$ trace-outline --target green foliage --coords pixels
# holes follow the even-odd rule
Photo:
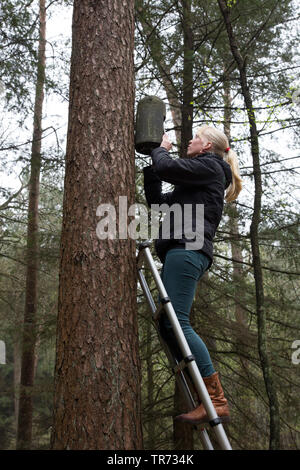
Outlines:
[[[5,90],[5,98],[10,109],[19,110],[27,108],[30,106],[32,92],[37,61],[36,45],[37,35],[36,24],[37,18],[30,2],[21,0],[17,2],[9,0],[4,0],[1,2],[0,17],[0,78]],[[21,56],[23,60],[18,60]]]
[[[226,4],[228,8],[232,8],[237,2],[237,0],[226,0]]]
[[[49,448],[49,439],[52,416],[53,382],[55,351],[56,321],[58,290],[59,246],[62,217],[62,183],[60,175],[49,171],[44,176],[41,183],[40,212],[40,251],[39,288],[39,299],[37,323],[38,333],[37,364],[36,378],[33,392],[34,402],[34,423],[33,448]],[[0,404],[0,429],[1,437],[0,448],[14,448],[15,432],[15,400],[18,396],[18,372],[20,365],[20,343],[24,306],[25,274],[26,219],[27,215],[23,208],[23,194],[16,198],[13,205],[2,212],[2,220],[6,220],[2,227],[1,249],[2,265],[2,274],[0,304],[0,339],[5,341],[8,351],[7,365],[1,365],[0,384],[1,393]]]

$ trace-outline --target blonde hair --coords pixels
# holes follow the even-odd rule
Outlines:
[[[226,202],[230,202],[235,200],[238,196],[242,189],[242,180],[240,174],[237,154],[231,149],[226,151],[229,146],[228,138],[224,133],[217,129],[208,125],[204,125],[197,130],[196,135],[200,137],[202,136],[206,137],[207,140],[212,143],[212,152],[213,152],[221,157],[230,165],[232,173],[232,182],[229,186],[226,191],[225,198]]]

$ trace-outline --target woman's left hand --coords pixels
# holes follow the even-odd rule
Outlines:
[[[167,134],[164,134],[163,137],[162,141],[160,146],[165,148],[168,152],[172,147],[172,143],[169,140],[169,138]]]

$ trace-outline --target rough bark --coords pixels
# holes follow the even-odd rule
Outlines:
[[[143,446],[140,419],[140,370],[137,327],[135,242],[129,238],[100,240],[96,233],[97,218],[96,211],[100,203],[110,203],[117,210],[117,234],[126,228],[127,220],[119,221],[119,196],[126,196],[128,207],[135,201],[134,132],[134,71],[133,66],[134,0],[74,0],[70,89],[70,100],[62,229],[57,340],[57,352],[55,373],[54,420],[51,440],[53,449],[139,449]]]
[[[38,296],[38,277],[39,255],[38,224],[39,185],[41,157],[42,119],[43,102],[44,98],[45,68],[46,24],[46,17],[45,0],[40,0],[39,7],[39,19],[40,23],[39,30],[38,65],[35,99],[33,133],[29,189],[28,221],[27,230],[27,258],[25,303],[22,346],[20,397],[18,411],[17,449],[30,449],[32,438],[32,417],[33,411],[32,398],[34,381],[35,361],[36,339],[36,319]]]
[[[230,10],[225,0],[217,0],[225,23],[232,55],[238,67],[240,78],[240,83],[245,104],[247,110],[250,129],[250,139],[253,164],[255,190],[254,203],[254,209],[251,223],[250,232],[256,295],[257,324],[258,328],[258,350],[264,378],[266,390],[269,401],[270,429],[270,439],[269,444],[271,450],[280,449],[280,427],[279,404],[268,352],[267,343],[266,318],[266,311],[264,299],[264,287],[259,244],[259,237],[258,233],[261,214],[262,182],[259,153],[259,143],[256,122],[251,93],[248,84],[246,63],[240,52],[232,27],[230,15]]]

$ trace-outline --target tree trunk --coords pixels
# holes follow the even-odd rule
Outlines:
[[[15,421],[16,435],[17,433],[18,426],[19,404],[19,392],[20,388],[21,368],[21,352],[19,339],[17,338],[14,343],[14,407]]]
[[[145,13],[147,6],[143,0],[139,0],[136,10],[146,38],[145,47],[149,47],[151,56],[159,71],[164,89],[165,89],[175,131],[176,140],[178,147],[181,140],[181,119],[182,115],[180,102],[178,98],[178,92],[171,77],[172,77],[170,64],[167,64],[163,55],[161,38],[159,36],[151,23],[147,19]]]
[[[258,230],[260,221],[262,189],[261,172],[259,156],[259,146],[255,115],[253,107],[252,99],[248,84],[245,61],[240,52],[232,27],[230,15],[230,9],[227,5],[225,0],[218,0],[219,6],[223,16],[227,31],[229,42],[233,57],[237,65],[240,76],[240,82],[249,120],[251,149],[253,164],[255,186],[254,207],[250,230],[252,252],[256,294],[257,319],[258,333],[258,349],[267,393],[269,401],[270,425],[270,450],[279,449],[280,445],[280,427],[279,404],[267,348],[266,313],[264,302],[264,289],[259,244]]]
[[[193,427],[188,423],[183,423],[173,420],[173,432],[174,450],[190,450],[194,449],[194,440]],[[177,415],[181,414],[181,413],[190,411],[190,408],[187,408],[187,404],[179,387],[177,381],[175,381],[174,406],[174,414]]]
[[[243,291],[241,292],[239,285],[244,276],[242,265],[243,259],[242,250],[239,244],[239,238],[240,240],[238,221],[239,214],[237,208],[235,200],[227,208],[227,213],[229,217],[230,238],[231,246],[232,258],[238,262],[233,261],[233,274],[232,278],[235,288],[235,307],[234,311],[238,329],[237,330],[236,346],[237,350],[240,354],[239,359],[242,367],[248,370],[248,362],[245,358],[247,338],[249,335],[249,330],[247,324],[247,315],[242,306],[243,302]],[[224,105],[224,131],[230,143],[231,139],[231,121],[232,117],[231,106],[232,105],[231,94],[230,80],[226,72],[226,65],[228,61],[225,61],[224,72],[224,93],[223,97]]]
[[[181,0],[182,6],[182,15],[181,19],[183,32],[184,48],[183,80],[182,99],[182,117],[180,157],[185,158],[187,154],[187,147],[189,142],[192,138],[193,132],[193,97],[194,90],[193,83],[194,55],[194,43],[192,27],[192,21],[191,0]]]
[[[27,261],[25,305],[23,330],[21,372],[20,395],[18,415],[17,442],[17,449],[30,449],[32,438],[32,416],[33,412],[32,397],[34,381],[36,338],[36,323],[38,280],[39,253],[38,226],[39,181],[40,175],[41,149],[42,127],[42,114],[44,94],[45,68],[46,26],[46,17],[45,0],[40,0],[39,6],[40,28],[39,33],[38,66],[35,100],[34,114],[33,137],[31,156],[31,162],[29,190],[28,222],[27,233]]]
[[[151,55],[161,74],[161,79],[166,92],[172,115],[179,154],[181,158],[186,157],[186,153],[188,142],[192,138],[193,126],[193,95],[194,41],[192,27],[192,23],[191,0],[181,0],[181,8],[180,12],[182,33],[183,33],[183,57],[184,61],[183,72],[182,95],[182,104],[178,96],[178,92],[171,79],[170,67],[165,61],[163,54],[160,40],[153,28],[145,18],[143,11],[145,7],[144,2],[140,1],[137,11],[147,39],[147,44],[150,47]],[[193,427],[174,420],[173,427],[174,449],[193,449]],[[184,404],[177,386],[176,385],[174,395],[174,406],[179,414]]]
[[[191,0],[181,0],[182,9],[181,14],[181,23],[183,35],[183,73],[182,94],[181,117],[180,157],[185,159],[188,143],[192,139],[193,126],[193,72],[194,64],[193,35],[191,23],[192,19],[191,6]],[[173,428],[174,450],[194,449],[193,427],[184,423],[173,420]],[[186,404],[176,383],[175,387],[174,404],[175,414],[179,414],[186,410],[185,408]]]
[[[126,237],[99,239],[96,233],[96,211],[101,203],[111,204],[117,215],[116,234],[127,229],[127,212],[122,224],[118,208],[119,196],[126,196],[128,207],[135,201],[134,122],[134,77],[133,58],[134,36],[134,0],[127,0],[74,0],[70,89],[70,100],[62,232],[55,380],[54,419],[51,441],[53,449],[139,449],[143,446],[140,418],[140,370],[137,323],[135,241]]]
[[[147,343],[146,348],[146,362],[147,384],[147,405],[149,416],[147,427],[148,441],[148,449],[156,449],[155,445],[157,437],[157,424],[156,419],[153,415],[155,405],[154,374],[154,368],[152,346],[152,332],[153,328],[149,311],[147,310],[149,317],[147,320],[146,327],[146,338]],[[151,286],[151,276],[148,270],[145,273],[145,278],[148,286]]]

